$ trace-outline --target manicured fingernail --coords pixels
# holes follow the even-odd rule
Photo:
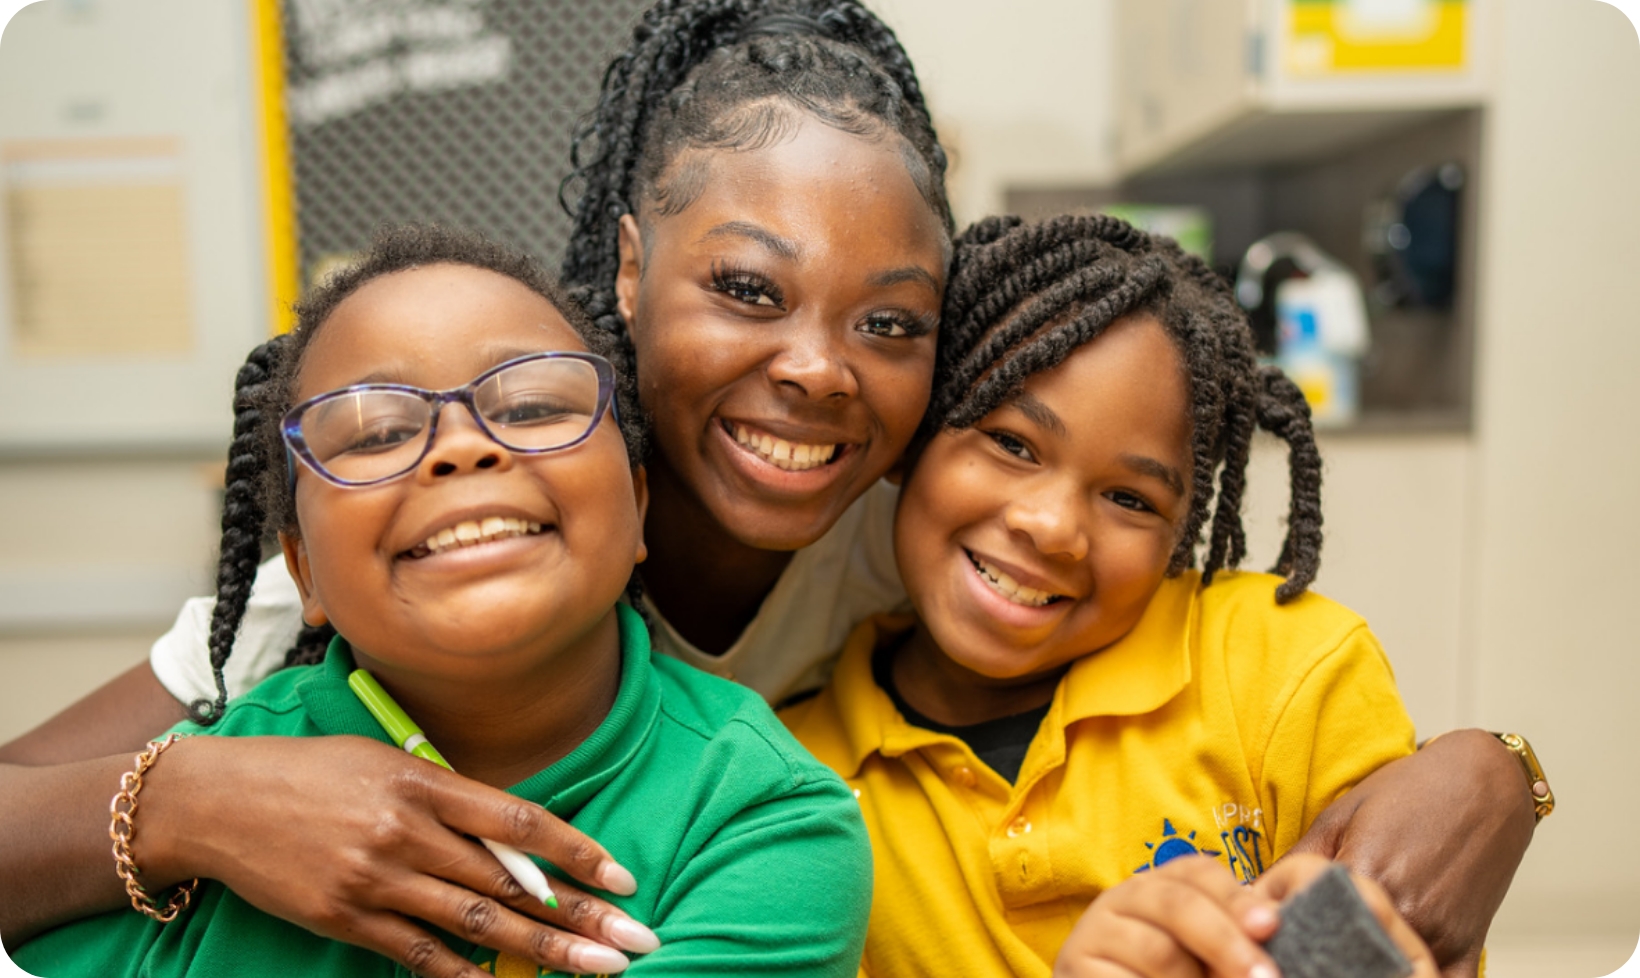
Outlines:
[[[582,972],[588,974],[608,974],[624,971],[630,963],[626,956],[616,950],[596,944],[582,944],[579,950],[577,968]]]
[[[1248,971],[1248,978],[1280,978],[1279,972],[1273,965],[1266,963],[1260,963],[1255,965]]]
[[[617,895],[630,895],[636,892],[637,886],[635,878],[629,871],[619,864],[612,861],[605,863],[600,873],[600,884],[603,889]]]
[[[660,947],[660,940],[650,929],[628,918],[612,917],[608,926],[609,936],[624,949],[637,953],[651,953]]]
[[[1274,908],[1263,906],[1255,906],[1247,911],[1245,918],[1245,927],[1257,930],[1276,927],[1279,922],[1279,914]],[[1272,974],[1271,976],[1253,976],[1253,978],[1277,978]]]

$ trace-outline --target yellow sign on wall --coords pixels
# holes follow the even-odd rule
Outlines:
[[[1466,0],[1287,0],[1286,70],[1293,76],[1308,77],[1363,73],[1458,71],[1466,68],[1469,4]]]

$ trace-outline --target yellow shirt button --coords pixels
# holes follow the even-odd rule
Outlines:
[[[977,783],[977,779],[974,773],[970,767],[963,765],[954,769],[952,773],[956,783],[965,788],[973,788]]]
[[[1021,816],[1012,821],[1006,831],[1008,837],[1014,838],[1020,835],[1029,833],[1032,827],[1030,822],[1025,817]]]

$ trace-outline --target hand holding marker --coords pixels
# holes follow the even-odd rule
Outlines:
[[[349,676],[348,683],[355,695],[368,710],[392,740],[406,751],[449,770],[453,769],[404,711],[366,670],[356,669]],[[523,852],[509,845],[480,837],[480,842],[489,850],[523,889],[550,908],[558,908],[558,902],[543,871]]]

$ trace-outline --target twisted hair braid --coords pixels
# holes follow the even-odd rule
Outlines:
[[[260,482],[263,463],[261,448],[265,389],[275,374],[287,338],[280,336],[259,345],[250,354],[236,375],[234,399],[234,431],[227,462],[215,602],[208,632],[210,662],[217,693],[216,700],[198,699],[189,704],[190,719],[208,726],[221,716],[227,701],[224,667],[247,607],[261,553],[265,521]]]
[[[1221,569],[1237,567],[1246,555],[1245,529],[1240,516],[1254,429],[1263,428],[1288,444],[1290,489],[1288,529],[1274,572],[1286,578],[1275,595],[1282,604],[1300,595],[1316,577],[1321,548],[1320,463],[1307,405],[1299,389],[1276,368],[1259,366],[1250,330],[1228,287],[1204,262],[1186,254],[1170,239],[1149,235],[1114,217],[1067,215],[1028,225],[1013,217],[989,218],[959,236],[946,298],[930,409],[918,438],[920,444],[940,429],[970,427],[1021,390],[1029,376],[1054,368],[1125,315],[1145,313],[1156,317],[1178,350],[1188,385],[1191,428],[1190,505],[1167,570],[1173,576],[1193,565],[1206,528],[1205,584]]]
[[[391,273],[434,264],[459,264],[483,269],[515,279],[553,304],[593,352],[607,357],[617,349],[614,338],[595,328],[532,258],[474,233],[433,226],[406,225],[378,230],[372,245],[356,263],[330,276],[296,305],[297,325],[293,332],[268,341],[251,352],[236,378],[234,438],[229,452],[216,597],[208,640],[217,694],[215,701],[199,700],[189,706],[192,718],[207,725],[220,717],[227,699],[223,670],[244,617],[260,556],[260,542],[268,531],[298,532],[290,461],[280,432],[283,416],[291,408],[304,353],[340,303],[371,280]],[[285,660],[287,666],[320,662],[335,631],[327,625],[304,627]],[[636,465],[633,446],[644,438],[640,416],[620,413],[620,428]],[[627,587],[627,597],[637,606],[642,586],[635,572]]]
[[[791,110],[803,111],[839,129],[859,134],[897,133],[908,147],[907,164],[915,183],[949,232],[952,223],[944,188],[946,161],[911,62],[891,29],[855,0],[660,0],[641,17],[628,48],[610,62],[594,113],[576,132],[571,149],[572,171],[559,188],[560,202],[572,216],[572,233],[561,268],[561,280],[599,328],[621,339],[617,362],[624,380],[618,393],[622,411],[638,416],[636,367],[613,290],[619,268],[618,227],[621,217],[651,206],[664,213],[684,208],[700,190],[701,172],[671,173],[680,154],[689,149],[743,149],[767,144],[792,126]]]

